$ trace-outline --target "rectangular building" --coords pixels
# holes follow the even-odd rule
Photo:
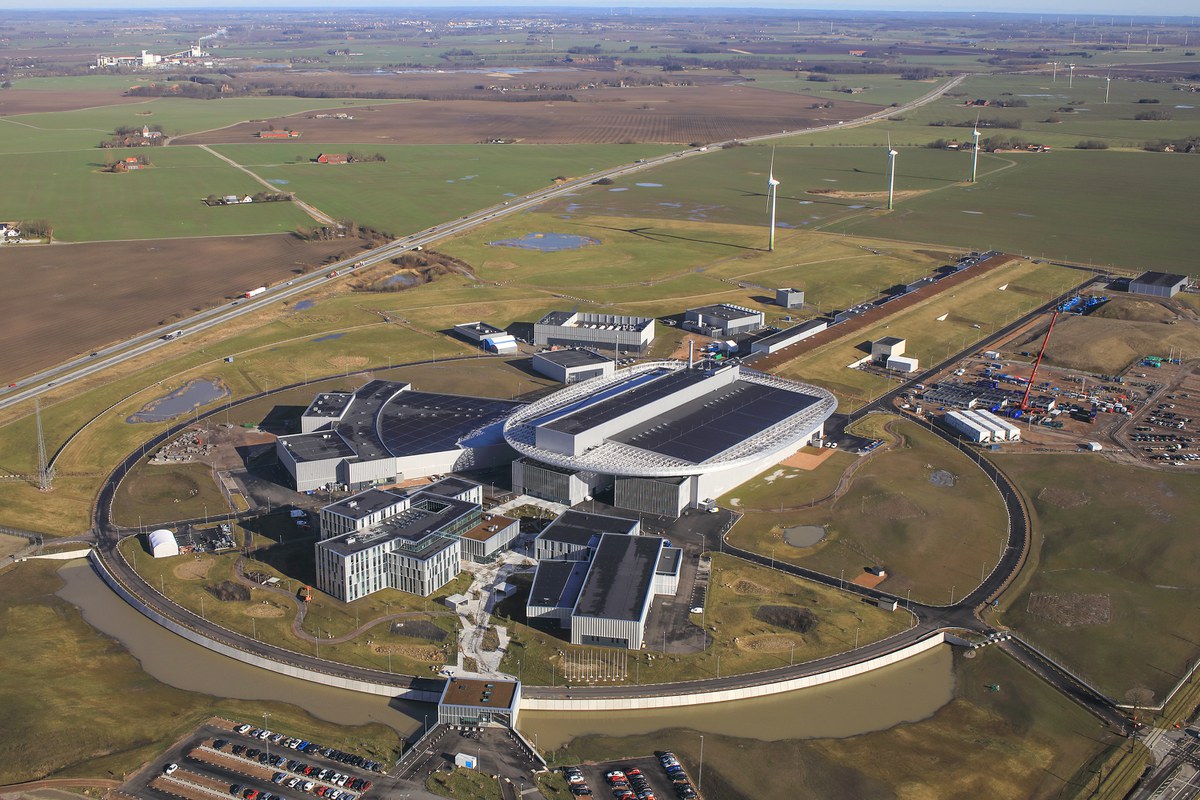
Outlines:
[[[392,490],[370,489],[324,507],[320,510],[318,539],[326,539],[369,528],[400,512],[407,507],[409,499],[407,492]]]
[[[1170,298],[1186,287],[1188,283],[1188,276],[1182,275],[1150,271],[1144,273],[1130,282],[1129,291],[1133,293]]]
[[[515,729],[518,722],[521,694],[521,685],[519,681],[499,678],[476,679],[456,678],[452,677],[447,682],[438,703],[438,723],[448,725],[488,726],[497,725]]]
[[[614,361],[591,350],[580,348],[572,348],[538,353],[533,356],[531,366],[535,371],[561,383],[570,384],[597,377],[610,377],[615,369]]]
[[[828,326],[827,320],[821,319],[815,319],[798,324],[757,340],[751,346],[751,353],[772,354],[825,330]]]
[[[888,356],[886,360],[886,369],[904,373],[913,373],[918,371],[919,367],[918,359],[905,356]]]
[[[614,481],[614,506],[621,509],[668,517],[678,518],[689,503],[691,495],[688,484],[691,479],[685,476],[671,477],[635,477],[615,476]]]
[[[757,330],[763,327],[765,318],[762,312],[730,304],[715,304],[686,310],[684,327],[714,336],[732,336]]]
[[[541,346],[587,346],[638,353],[643,352],[654,339],[654,319],[619,315],[556,311],[547,314],[534,325],[534,343]]]
[[[977,421],[966,416],[966,412],[958,411],[949,411],[943,417],[943,421],[952,429],[961,434],[970,441],[977,443],[985,443],[991,441],[993,433],[991,429],[984,426]]]
[[[804,291],[792,288],[778,288],[775,294],[775,303],[780,306],[788,309],[799,308],[803,306],[805,295]]]
[[[526,606],[526,616],[529,621],[556,622],[561,629],[569,628],[572,611],[578,599],[589,568],[589,562],[585,560],[542,560],[538,563]]]
[[[1019,441],[1021,437],[1020,428],[1010,420],[999,416],[987,410],[982,409],[978,409],[974,412],[980,419],[985,420],[994,426],[1000,428],[1003,433],[1003,438],[1009,441]]]
[[[643,647],[646,622],[654,596],[655,577],[665,542],[662,538],[603,534],[595,551],[579,597],[571,615],[571,643],[578,645],[599,645],[637,650]]]
[[[584,471],[576,471],[554,466],[529,458],[521,458],[512,462],[511,469],[513,492],[519,494],[523,494],[572,507],[581,503],[597,489],[604,478],[596,473]]]
[[[903,355],[906,347],[906,340],[902,338],[889,336],[873,342],[871,348],[871,354],[872,358],[882,360],[893,357]]]
[[[481,320],[476,322],[461,323],[454,325],[453,329],[458,335],[471,342],[478,344],[488,337],[505,334],[504,330]]]
[[[462,559],[482,563],[493,560],[497,553],[506,548],[519,534],[519,520],[499,515],[484,514],[479,524],[461,535]]]
[[[617,534],[635,536],[640,532],[640,522],[636,520],[572,510],[567,510],[542,531],[534,542],[534,558],[540,561],[548,559],[575,560],[588,561],[602,534]]]

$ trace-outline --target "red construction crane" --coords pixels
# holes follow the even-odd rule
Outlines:
[[[1028,410],[1028,400],[1035,381],[1036,376],[1056,320],[1060,310],[1056,307],[1053,313],[1048,330],[1044,338],[1036,359],[1034,365],[1027,387],[1021,402],[1020,409],[1023,413]]]

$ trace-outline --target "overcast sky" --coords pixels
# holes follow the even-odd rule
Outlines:
[[[1200,6],[1195,0],[1151,0],[1135,3],[1124,0],[1008,0],[1001,5],[975,0],[841,0],[834,2],[828,0],[753,0],[744,4],[727,0],[657,0],[619,3],[588,0],[567,3],[550,0],[527,0],[518,4],[493,0],[478,0],[468,3],[452,0],[430,0],[418,3],[406,3],[393,0],[327,0],[321,3],[290,0],[144,0],[120,5],[110,0],[40,0],[34,4],[26,0],[0,0],[0,9],[29,10],[35,5],[37,9],[104,9],[117,8],[126,13],[138,7],[163,11],[174,9],[263,8],[285,8],[293,10],[312,8],[503,8],[556,8],[573,7],[629,10],[641,7],[702,8],[759,8],[813,10],[860,10],[877,9],[890,11],[1017,12],[1045,14],[1114,15],[1124,18],[1127,26],[1130,14],[1144,20],[1157,15],[1177,15],[1191,18]]]

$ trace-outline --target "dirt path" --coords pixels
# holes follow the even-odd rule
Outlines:
[[[279,192],[278,187],[254,173],[246,167],[205,145],[197,145],[198,148],[205,151],[248,175],[261,185],[273,192]],[[293,202],[313,219],[323,225],[336,226],[336,222],[333,218],[311,205],[301,200],[293,195]]]

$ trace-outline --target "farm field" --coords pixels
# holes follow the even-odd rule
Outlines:
[[[7,219],[47,219],[53,224],[55,239],[71,242],[205,236],[222,236],[281,232],[312,223],[311,218],[291,202],[264,203],[212,208],[202,202],[207,195],[255,194],[264,188],[249,176],[199,148],[147,148],[139,152],[124,149],[63,152],[36,158],[14,159],[8,174],[12,182],[0,198],[0,217]],[[103,171],[108,160],[135,154],[150,157],[153,166],[119,175]]]
[[[1049,154],[1007,154],[1011,167],[982,177],[977,186],[964,185],[904,201],[893,214],[844,220],[827,227],[828,231],[915,241],[934,241],[948,245],[987,247],[1014,253],[1078,261],[1133,270],[1145,269],[1200,274],[1193,255],[1200,238],[1188,211],[1189,188],[1200,178],[1200,161],[1172,154],[1133,152],[1057,151]]]
[[[981,581],[980,571],[993,568],[1008,534],[1002,501],[987,477],[957,450],[914,423],[895,421],[886,437],[894,446],[870,456],[856,470],[844,494],[829,502],[820,503],[830,492],[828,473],[837,473],[838,464],[821,465],[813,474],[826,472],[825,480],[813,482],[806,473],[791,474],[777,469],[769,489],[750,487],[750,497],[742,498],[741,486],[720,501],[745,513],[728,537],[731,544],[852,581],[871,567],[883,567],[889,575],[880,588],[896,595],[934,604],[950,602],[953,594],[960,597]],[[804,526],[824,527],[824,537],[816,544],[800,547],[787,543],[786,532]]]
[[[897,75],[880,74],[864,75],[830,75],[831,82],[817,82],[806,80],[803,73],[784,72],[772,70],[746,70],[742,72],[743,78],[752,79],[755,88],[823,97],[838,103],[847,101],[885,106],[895,103],[902,104],[916,99],[934,88],[938,80],[906,80]],[[852,87],[860,91],[850,94],[843,90]]]
[[[413,146],[371,145],[350,147],[368,154],[382,153],[387,161],[336,165],[309,163],[321,151],[303,143],[223,146],[215,149],[285,191],[291,191],[337,219],[350,218],[400,237],[553,184],[557,176],[575,177],[664,152],[666,148],[649,145],[572,145],[568,146],[430,145]]]
[[[777,796],[813,800],[856,800],[860,798],[946,800],[983,795],[998,800],[1057,800],[1084,789],[1092,775],[1082,768],[1097,753],[1122,741],[1098,729],[1093,718],[998,650],[987,647],[974,660],[955,656],[956,681],[953,700],[927,719],[849,738],[765,741],[705,732],[703,787],[707,795],[733,800]],[[623,737],[592,735],[575,738],[566,747],[561,760],[566,763],[626,758],[664,749],[676,752],[694,776],[699,759],[699,737],[694,730],[670,729]],[[749,758],[770,768],[747,768]],[[1001,691],[989,692],[988,685],[998,685]]]
[[[369,114],[356,114],[353,120],[268,119],[277,127],[297,126],[309,143],[473,144],[498,139],[530,144],[612,144],[631,142],[687,144],[693,142],[708,143],[808,127],[861,117],[880,108],[864,103],[838,102],[833,109],[810,109],[817,98],[787,95],[745,86],[702,85],[698,86],[607,89],[597,95],[597,101],[494,102],[478,100],[424,101],[381,107]],[[217,144],[247,142],[264,125],[251,123],[184,137],[176,141],[181,144]]]
[[[280,281],[342,252],[350,252],[355,243],[344,241],[307,243],[290,234],[267,236],[113,242],[7,248],[0,252],[0,276],[7,290],[0,295],[0,317],[6,320],[8,349],[0,375],[4,383],[169,321],[190,309],[206,306],[260,285]],[[212,208],[213,213],[240,213],[240,208]],[[121,180],[129,176],[102,176]]]
[[[1200,505],[1200,476],[1125,466],[1095,455],[993,455],[993,459],[1018,485],[1029,500],[1038,534],[1037,556],[1027,568],[1028,580],[1003,601],[1002,620],[1121,703],[1132,688],[1143,687],[1154,692],[1154,703],[1160,702],[1197,655],[1200,621],[1193,612],[1200,552],[1191,533]]]

